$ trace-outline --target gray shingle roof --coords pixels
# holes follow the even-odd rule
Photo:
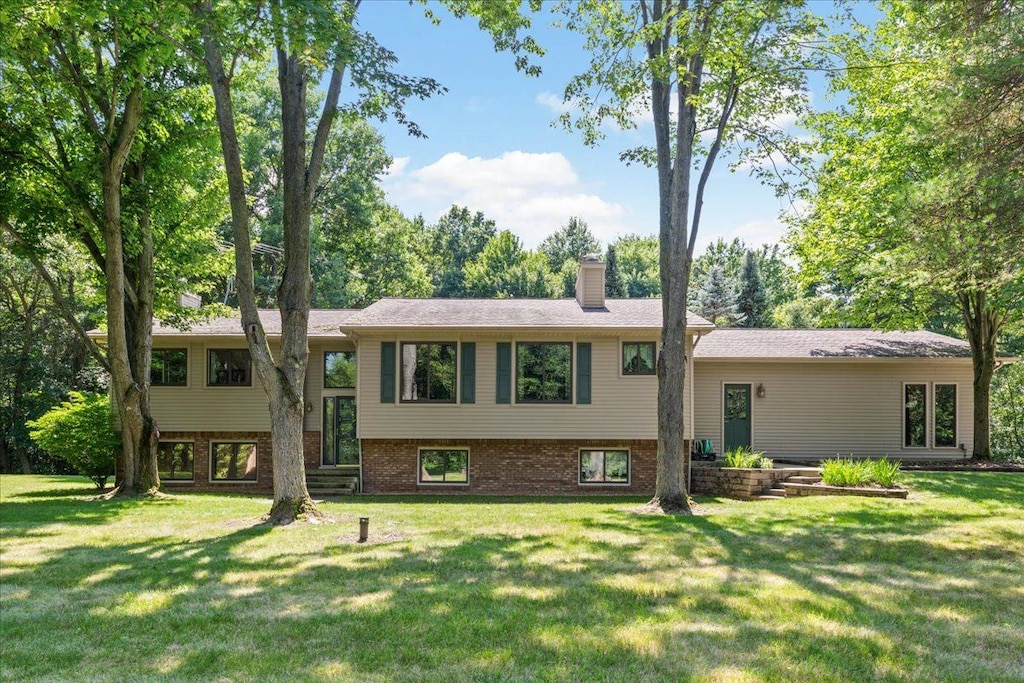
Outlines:
[[[545,327],[568,328],[660,328],[662,318],[661,299],[608,299],[603,309],[582,309],[575,299],[434,299],[384,299],[351,316],[343,326],[351,329],[370,328],[541,328]],[[688,328],[712,328],[711,323],[690,312],[688,319]]]
[[[153,335],[205,335],[209,336],[238,335],[243,334],[239,315],[212,318],[185,329],[175,328],[157,321],[154,325]],[[311,309],[309,315],[309,335],[313,337],[332,336],[338,337],[342,335],[339,329],[351,316],[360,311],[353,309]],[[279,336],[281,332],[280,312],[276,309],[259,309],[260,316],[267,336]]]
[[[696,359],[867,358],[971,358],[970,345],[965,341],[926,331],[900,332],[885,332],[861,329],[823,329],[801,330],[753,329],[732,328],[715,330],[701,338],[694,353]]]

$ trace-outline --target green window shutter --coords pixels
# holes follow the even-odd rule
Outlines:
[[[577,343],[577,384],[576,388],[578,404],[591,404],[591,343]]]
[[[396,368],[396,342],[381,342],[380,399],[381,403],[395,403]]]
[[[501,404],[511,404],[511,398],[512,371],[511,346],[511,342],[499,342],[497,345],[497,361],[496,365],[497,369],[496,386],[496,403]]]
[[[475,343],[461,343],[461,384],[460,388],[461,402],[467,404],[471,404],[475,403],[475,374],[476,370],[475,365]]]

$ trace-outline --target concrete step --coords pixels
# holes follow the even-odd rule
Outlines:
[[[754,495],[750,497],[750,500],[784,500],[786,495],[774,495],[760,494],[758,495]]]
[[[765,490],[763,495],[769,495],[776,496],[785,497],[786,493],[784,488],[776,486]]]
[[[806,475],[789,476],[785,481],[785,483],[803,484],[815,484],[821,482],[821,475],[816,475],[812,476]]]
[[[327,497],[351,496],[355,493],[353,489],[347,488],[340,488],[338,489],[317,489],[309,492],[311,497],[315,500],[318,500]]]
[[[783,470],[787,475],[794,476],[820,476],[821,468],[809,467],[783,466],[777,466],[775,470]]]
[[[307,483],[313,482],[317,482],[333,484],[346,483],[354,483],[358,482],[358,477],[354,476],[329,476],[307,475],[306,478]]]

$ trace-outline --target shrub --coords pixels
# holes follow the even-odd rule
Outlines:
[[[762,454],[761,454],[758,459],[755,467],[765,469],[771,469],[774,467],[774,463],[772,459]]]
[[[900,463],[896,461],[890,461],[887,456],[879,460],[856,460],[852,458],[838,458],[822,461],[822,480],[826,485],[853,487],[875,484],[885,487],[893,487],[899,478]]]
[[[753,451],[748,447],[742,446],[725,452],[724,463],[726,467],[747,468],[770,468],[774,465],[771,460],[765,456],[763,452]]]
[[[883,487],[889,488],[895,486],[900,478],[900,461],[890,461],[886,456],[879,460],[872,461],[872,477],[875,483]]]
[[[121,440],[112,425],[109,399],[106,395],[70,392],[68,400],[49,411],[36,420],[27,423],[31,438],[42,448],[54,455],[64,458],[81,474],[89,478],[102,490],[108,478],[113,474],[117,455],[121,447]]]

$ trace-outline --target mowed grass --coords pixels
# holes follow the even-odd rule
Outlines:
[[[361,497],[322,505],[335,523],[269,528],[257,523],[269,506],[267,498],[188,494],[153,502],[90,501],[90,483],[77,478],[5,476],[0,483],[0,680],[447,681],[1024,681],[1024,475],[946,473],[907,475],[913,492],[907,501],[827,497],[750,503],[700,498],[700,516],[681,518],[636,515],[639,498],[542,499]],[[359,516],[370,516],[371,543],[356,543]]]

